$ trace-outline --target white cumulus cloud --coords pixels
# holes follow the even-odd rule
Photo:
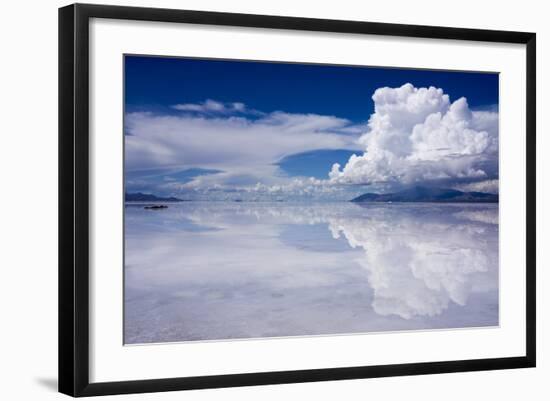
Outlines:
[[[461,98],[451,103],[448,95],[441,89],[433,87],[425,88],[416,88],[409,83],[397,88],[378,88],[372,97],[375,109],[368,122],[368,130],[359,140],[366,150],[363,154],[353,155],[343,167],[338,164],[334,164],[329,174],[331,181],[337,183],[361,184],[392,183],[405,185],[434,180],[469,182],[494,179],[498,170],[498,113],[489,111],[474,111],[469,108],[466,98]]]

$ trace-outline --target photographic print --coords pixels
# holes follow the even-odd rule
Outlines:
[[[124,344],[133,344],[329,335],[499,326],[499,73],[190,58],[124,55]]]

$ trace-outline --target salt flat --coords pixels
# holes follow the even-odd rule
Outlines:
[[[498,204],[355,204],[347,202],[306,203],[266,202],[181,202],[160,210],[146,210],[140,204],[127,204],[125,218],[125,311],[124,327],[126,344],[362,333],[368,332],[498,326]]]

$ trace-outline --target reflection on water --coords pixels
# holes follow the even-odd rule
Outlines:
[[[184,202],[159,211],[146,210],[138,206],[126,206],[125,283],[125,343],[136,343],[353,333],[383,331],[490,326],[498,325],[498,204],[379,204],[327,203],[323,204]]]

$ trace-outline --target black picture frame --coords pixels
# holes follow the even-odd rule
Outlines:
[[[114,394],[151,392],[333,380],[339,380],[395,376],[534,367],[536,363],[536,287],[535,237],[536,233],[535,167],[536,125],[536,34],[532,33],[333,20],[164,9],[78,4],[59,8],[59,391],[72,396],[90,396]],[[88,130],[89,90],[89,22],[91,18],[169,22],[179,23],[344,33],[524,44],[526,48],[526,144],[527,155],[526,222],[526,351],[524,356],[502,358],[444,361],[387,365],[238,374],[113,382],[89,383],[89,230],[89,134]]]

